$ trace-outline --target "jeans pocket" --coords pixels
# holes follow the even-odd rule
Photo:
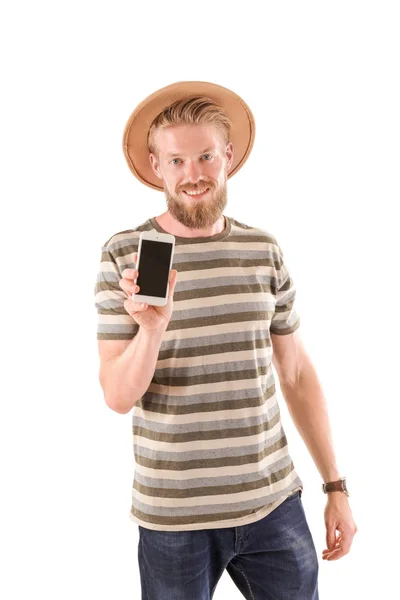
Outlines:
[[[290,500],[298,498],[302,497],[301,496],[301,490],[297,490],[295,493],[290,495],[287,499]]]

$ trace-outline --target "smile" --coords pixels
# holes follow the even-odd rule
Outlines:
[[[199,192],[194,192],[184,191],[185,194],[195,199],[201,198],[203,196],[209,191],[209,188],[208,188],[202,192],[198,193]]]

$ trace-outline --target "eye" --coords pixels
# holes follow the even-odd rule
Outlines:
[[[212,155],[210,154],[205,154],[204,153],[203,158],[205,157],[209,157],[210,158],[206,160],[210,160],[212,157]]]
[[[178,158],[174,158],[176,159],[172,159],[171,163],[173,164],[177,164],[177,163],[173,161],[177,161],[181,160]]]

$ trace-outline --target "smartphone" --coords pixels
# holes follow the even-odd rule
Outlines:
[[[172,264],[175,244],[175,236],[171,234],[156,232],[158,231],[143,231],[140,236],[139,240],[137,264],[136,268],[139,272],[136,283],[140,288],[138,294],[132,294],[132,300],[135,302],[143,302],[149,305],[161,306],[165,306],[167,302],[169,286],[169,277]]]

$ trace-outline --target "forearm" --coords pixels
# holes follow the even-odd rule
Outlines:
[[[304,441],[324,482],[338,480],[341,476],[338,469],[334,452],[327,406],[320,383],[312,363],[308,360],[298,377],[296,384],[286,386],[281,384],[281,388],[293,421]]]
[[[165,330],[148,331],[140,328],[138,332],[130,344],[121,355],[113,359],[108,376],[114,391],[110,395],[111,399],[108,404],[114,411],[124,414],[130,411],[136,402],[147,390],[153,377],[158,357],[159,351]]]

